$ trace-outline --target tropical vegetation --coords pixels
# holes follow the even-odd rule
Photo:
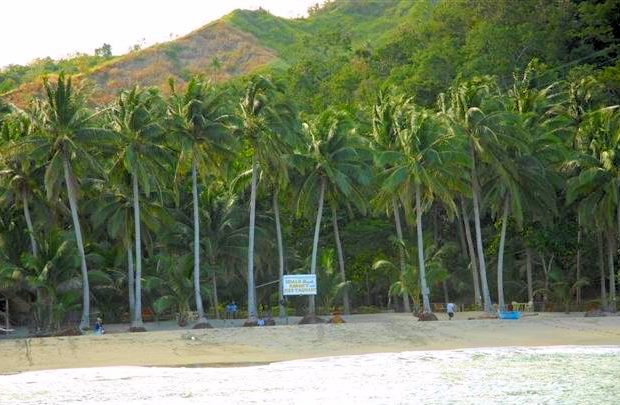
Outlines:
[[[71,322],[86,330],[98,313],[108,321],[128,321],[134,330],[143,330],[147,316],[208,325],[207,318],[221,316],[223,303],[238,302],[249,324],[270,313],[320,316],[341,309],[348,314],[365,309],[433,312],[433,303],[455,302],[490,312],[514,302],[532,302],[540,309],[564,310],[595,308],[616,311],[620,232],[620,82],[618,5],[612,1],[569,1],[541,3],[537,1],[369,1],[328,1],[305,19],[281,20],[264,11],[233,13],[222,21],[248,32],[279,55],[279,60],[252,74],[221,81],[209,70],[159,88],[136,82],[107,104],[91,97],[87,76],[77,80],[68,73],[47,71],[40,89],[25,106],[0,98],[0,292],[12,301],[15,321],[43,334]],[[309,298],[282,296],[282,276],[296,273],[317,275],[318,295]]]

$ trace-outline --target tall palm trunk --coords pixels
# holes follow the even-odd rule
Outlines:
[[[601,285],[600,291],[601,293],[601,307],[606,309],[607,305],[607,295],[606,282],[605,267],[603,239],[601,232],[597,232],[598,257],[600,273]]]
[[[279,206],[278,195],[279,197],[279,189],[277,186],[273,194],[273,207],[276,226],[276,233],[278,249],[279,279],[278,297],[279,309],[279,317],[283,319],[286,315],[286,310],[284,304],[283,286],[284,266],[284,253],[282,235],[280,219]]]
[[[128,292],[129,306],[130,322],[133,322],[135,318],[135,279],[134,266],[133,251],[131,247],[131,243],[129,243],[127,247],[128,273]]]
[[[420,184],[416,182],[415,189],[416,208],[417,216],[416,222],[417,232],[418,261],[419,269],[423,303],[423,310],[426,314],[431,312],[429,294],[429,289],[427,285],[425,273],[425,266],[424,251],[422,221],[421,194]]]
[[[80,325],[80,330],[88,329],[90,325],[90,307],[89,286],[88,273],[82,236],[77,207],[77,199],[74,181],[68,157],[64,154],[63,161],[64,175],[69,201],[76,239],[77,246],[81,264],[82,286],[83,301],[82,314]]]
[[[38,255],[38,250],[37,245],[34,234],[34,231],[31,219],[30,213],[27,193],[22,191],[22,199],[24,215],[26,222],[31,243],[31,247],[32,255],[36,258]]]
[[[405,252],[403,244],[404,243],[400,217],[400,213],[397,200],[398,199],[394,198],[392,200],[397,235],[399,242],[399,252],[400,266],[401,276],[405,276],[406,271],[405,256]],[[403,300],[405,312],[411,313],[411,308],[409,300],[409,295],[406,289],[403,293]]]
[[[22,191],[22,202],[24,215],[26,222],[31,244],[31,250],[33,258],[37,258],[38,254],[38,250],[33,227],[30,214],[27,191]],[[40,305],[36,311],[37,322],[37,328],[39,329],[43,327],[43,307],[44,306]],[[37,303],[41,304],[44,300],[44,292],[42,288],[36,288],[36,295]]]
[[[313,246],[311,258],[311,274],[316,274],[316,266],[318,250],[318,246],[320,230],[324,201],[324,196],[325,192],[326,182],[324,178],[322,178],[321,181],[318,205],[315,227],[313,242]],[[309,299],[309,315],[316,315],[315,296],[310,294]]]
[[[479,190],[480,188],[478,183],[475,156],[473,145],[470,148],[472,160],[472,192],[474,211],[474,219],[476,235],[477,251],[479,262],[479,266],[484,307],[484,312],[492,312],[491,300],[488,286],[484,253],[481,230],[479,200]]]
[[[248,248],[247,288],[248,290],[248,319],[252,321],[257,318],[256,301],[254,277],[254,246],[255,224],[256,199],[257,177],[257,171],[258,169],[255,154],[252,159],[252,176],[251,185],[250,208],[250,216]]]
[[[197,310],[198,318],[197,323],[199,324],[207,322],[204,312],[200,286],[200,234],[198,193],[197,186],[197,174],[195,157],[192,160],[192,185],[193,207],[194,237],[194,267],[193,272],[195,301]]]
[[[219,306],[218,292],[217,285],[217,279],[215,271],[214,270],[212,277],[213,301],[213,305],[216,319],[220,319]]]
[[[438,215],[438,211],[437,207],[432,208],[433,230],[433,243],[438,250],[439,248],[439,234]],[[449,295],[449,291],[447,279],[443,279],[442,282],[442,286],[444,297],[444,301],[446,304],[450,302]]]
[[[532,278],[532,252],[530,247],[526,247],[526,272],[527,284],[528,298],[528,302],[534,303],[533,285]]]
[[[498,288],[498,302],[499,308],[503,310],[505,307],[503,285],[503,266],[504,252],[506,232],[508,219],[508,215],[510,206],[510,197],[509,195],[505,198],[503,210],[502,224],[498,256],[497,278]]]
[[[135,264],[136,268],[135,279],[135,301],[134,318],[132,322],[132,328],[143,328],[141,297],[142,258],[141,251],[141,228],[139,198],[138,178],[136,174],[132,172],[133,204],[134,214],[135,253],[136,257]]]
[[[346,278],[344,257],[343,250],[340,238],[337,217],[337,210],[335,202],[332,202],[331,206],[332,214],[332,222],[338,257],[340,275],[343,283],[346,283]],[[343,308],[346,315],[350,315],[350,306],[348,292],[348,286],[345,285],[343,292]]]
[[[580,280],[581,276],[581,237],[582,233],[580,216],[578,214],[578,223],[577,242],[576,265],[576,280]],[[579,306],[581,303],[581,287],[576,287],[576,304]]]
[[[616,309],[616,299],[615,276],[615,267],[614,263],[615,247],[615,238],[613,232],[609,230],[608,235],[608,257],[609,279],[609,310],[615,313]]]
[[[470,260],[470,265],[472,274],[474,289],[474,301],[477,306],[481,306],[480,284],[478,270],[476,254],[472,237],[470,223],[468,215],[463,199],[461,199],[462,216],[467,244]]]

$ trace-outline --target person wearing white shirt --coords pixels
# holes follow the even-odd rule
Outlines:
[[[449,317],[450,321],[453,318],[455,310],[455,304],[453,303],[448,303],[446,307],[447,313]]]

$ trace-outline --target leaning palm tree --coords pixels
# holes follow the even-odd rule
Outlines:
[[[44,78],[45,100],[36,102],[31,110],[31,117],[38,129],[37,135],[28,137],[22,141],[22,149],[29,152],[32,158],[46,162],[45,185],[49,201],[57,199],[63,179],[67,191],[77,246],[81,263],[82,285],[82,315],[79,329],[87,329],[89,325],[90,304],[88,270],[78,210],[79,181],[75,174],[73,162],[77,160],[100,172],[104,171],[89,152],[89,147],[96,146],[100,148],[110,142],[109,132],[94,126],[93,122],[96,115],[87,110],[83,91],[73,86],[71,78],[61,73],[55,84]]]
[[[247,274],[248,304],[248,319],[253,322],[257,319],[256,299],[254,277],[254,253],[257,181],[260,167],[266,168],[272,165],[268,164],[282,156],[283,142],[289,132],[291,117],[290,108],[278,100],[280,89],[268,78],[261,76],[257,76],[250,79],[246,87],[244,96],[239,104],[237,114],[238,126],[233,130],[236,134],[245,144],[252,154],[251,175],[250,214],[249,223]]]
[[[453,192],[462,188],[463,181],[458,174],[468,162],[466,156],[458,151],[458,139],[444,129],[434,113],[415,107],[408,112],[408,123],[405,129],[398,131],[398,150],[383,152],[379,158],[379,162],[388,166],[383,174],[384,180],[383,187],[391,193],[397,192],[403,200],[408,219],[413,217],[412,208],[415,204],[417,239],[418,266],[423,303],[423,310],[426,314],[431,312],[428,283],[426,279],[425,268],[422,217],[424,209],[430,206],[434,198],[438,197],[455,213],[456,208],[453,198]],[[411,195],[415,195],[415,202],[411,201]]]
[[[170,126],[173,132],[177,136],[180,150],[175,178],[176,181],[191,168],[193,205],[194,247],[194,262],[193,273],[195,301],[198,315],[198,319],[195,327],[208,326],[200,293],[200,235],[199,206],[197,178],[199,172],[203,183],[209,174],[219,170],[224,160],[230,153],[230,138],[225,127],[226,115],[222,113],[223,101],[223,94],[217,91],[208,83],[194,77],[188,84],[184,94],[177,93],[173,82],[170,83],[172,94],[168,107]]]
[[[297,210],[307,209],[313,205],[309,200],[318,194],[318,204],[314,234],[310,268],[311,274],[316,274],[316,270],[320,229],[324,204],[327,194],[330,199],[335,199],[339,195],[343,196],[360,210],[364,210],[365,202],[359,186],[369,184],[370,174],[365,164],[367,157],[361,140],[352,129],[350,119],[343,113],[327,110],[313,120],[303,125],[304,132],[307,140],[307,150],[301,154],[296,154],[292,158],[296,165],[306,173],[297,200]],[[314,296],[309,296],[309,316],[316,316],[316,311]],[[346,283],[346,275],[341,267],[341,280]]]
[[[142,257],[141,225],[140,212],[140,187],[148,197],[152,186],[157,186],[157,180],[165,170],[161,162],[168,158],[157,137],[162,134],[161,126],[158,120],[162,111],[162,104],[158,94],[152,90],[141,90],[135,87],[130,90],[122,92],[112,107],[110,116],[112,128],[118,136],[116,143],[117,151],[111,171],[111,177],[120,181],[129,174],[132,187],[132,194],[134,218],[135,256],[135,305],[131,329],[137,331],[143,330],[141,299]]]

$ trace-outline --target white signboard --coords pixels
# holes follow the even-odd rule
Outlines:
[[[312,274],[297,274],[293,275],[283,275],[283,295],[316,295],[317,288],[316,283],[316,275]]]

